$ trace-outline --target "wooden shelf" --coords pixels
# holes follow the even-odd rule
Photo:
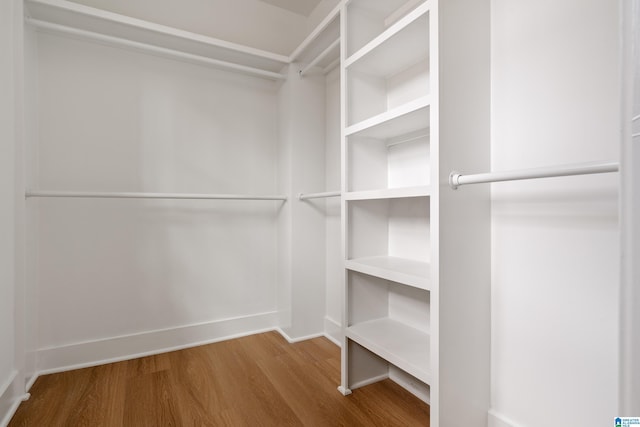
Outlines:
[[[370,75],[386,78],[405,70],[411,66],[429,58],[428,44],[429,30],[428,15],[430,3],[424,3],[394,24],[381,34],[345,60],[345,68],[349,71],[355,71]]]
[[[428,186],[421,186],[402,188],[378,189],[377,190],[361,191],[348,192],[344,194],[344,200],[364,200],[387,199],[401,198],[420,197],[425,197],[430,196],[431,191],[431,187],[427,185]]]
[[[345,133],[348,137],[352,135],[380,139],[387,139],[396,136],[413,132],[422,129],[428,128],[430,119],[429,116],[430,96],[424,96],[405,104],[352,125],[345,129]]]
[[[289,62],[289,57],[238,44],[122,15],[64,0],[26,0],[26,14],[33,23],[43,22],[60,26],[96,33],[129,41],[141,43],[203,57],[272,72],[279,72],[282,67]]]
[[[347,337],[401,369],[428,384],[431,383],[430,336],[426,333],[390,318],[382,318],[352,325],[346,329]]]
[[[392,281],[402,284],[426,290],[430,290],[430,269],[428,263],[403,258],[388,256],[376,256],[353,259],[345,261],[345,267],[349,270],[354,271]]]

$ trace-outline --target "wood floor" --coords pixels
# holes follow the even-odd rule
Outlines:
[[[275,331],[227,341],[128,361],[39,377],[31,390],[32,399],[21,404],[9,426],[55,427],[179,426],[399,426],[428,425],[430,407],[394,383],[387,380],[356,390],[348,397],[343,396],[336,390],[340,380],[340,349],[325,338],[318,338],[290,345]]]

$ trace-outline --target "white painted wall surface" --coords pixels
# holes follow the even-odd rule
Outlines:
[[[36,209],[27,209],[27,202],[21,195],[25,188],[36,188],[38,171],[36,166],[38,162],[37,144],[38,140],[38,69],[37,32],[31,27],[26,25],[23,29],[24,43],[24,111],[23,124],[24,130],[21,166],[21,182],[17,183],[17,190],[22,198],[23,239],[24,297],[24,304],[25,358],[25,374],[29,380],[34,378],[37,371],[36,356],[38,346],[37,337],[37,320],[38,312],[36,308],[37,296],[37,233],[38,214]],[[30,201],[30,206],[37,204]]]
[[[494,184],[492,190],[493,229],[492,372],[492,410],[497,417],[490,416],[490,426],[514,425],[532,427],[555,425],[610,426],[618,408],[618,298],[619,280],[618,175],[610,174]],[[619,58],[617,2],[608,0],[527,1],[523,0],[492,0],[492,169],[497,171],[569,163],[619,160]]]
[[[299,64],[292,64],[287,71],[288,80],[280,87],[278,96],[279,134],[279,192],[292,196],[282,211],[280,221],[280,265],[278,285],[278,298],[282,330],[293,340],[323,333],[325,278],[325,218],[323,210],[323,201],[301,201],[296,198],[299,193],[323,191],[325,173],[324,158],[324,95],[325,85],[323,75],[299,77]]]
[[[14,120],[16,114],[14,102],[14,24],[13,17],[14,5],[12,1],[2,1],[0,5],[0,411],[5,408],[2,399],[2,395],[15,367],[14,353],[15,349],[14,324],[15,262],[15,245],[14,222],[15,201],[14,172],[15,137]],[[0,412],[0,422],[5,414]]]
[[[305,36],[307,29],[307,19],[303,16],[257,0],[182,0],[178,2],[171,0],[155,0],[151,2],[144,0],[73,0],[77,3],[172,27],[286,55],[290,54]]]
[[[38,36],[39,144],[37,148],[38,188],[66,190],[276,194],[276,148],[277,128],[276,89],[273,82],[54,36]],[[39,347],[44,349],[116,337],[276,312],[276,292],[277,212],[280,201],[188,201],[48,199],[29,202],[38,213],[37,287]],[[184,340],[198,340],[200,336],[189,338],[189,328],[176,332]],[[262,327],[274,327],[275,323],[258,323]]]
[[[640,255],[640,223],[638,216],[640,209],[640,0],[621,0],[624,40],[624,79],[622,87],[623,107],[621,120],[623,129],[622,136],[621,169],[621,205],[622,275],[620,301],[620,330],[620,392],[621,396],[620,415],[629,416],[640,413],[640,326],[640,313],[637,309],[640,304],[640,265],[637,261]]]
[[[325,243],[326,259],[326,313],[325,332],[341,343],[341,320],[344,289],[344,274],[341,238],[341,208],[340,197],[326,198],[325,210],[326,220],[326,233]],[[325,108],[326,127],[325,132],[325,190],[330,191],[340,191],[341,185],[340,108],[340,68],[338,67],[326,75]]]

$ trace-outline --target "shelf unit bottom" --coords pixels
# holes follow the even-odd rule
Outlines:
[[[429,334],[389,318],[382,318],[355,324],[346,329],[347,337],[378,356],[427,384],[431,383],[430,356],[430,338]]]

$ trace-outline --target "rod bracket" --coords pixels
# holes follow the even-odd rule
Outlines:
[[[449,176],[449,183],[450,187],[454,190],[457,190],[459,186],[459,179],[461,175],[460,173],[456,171],[452,171]]]

